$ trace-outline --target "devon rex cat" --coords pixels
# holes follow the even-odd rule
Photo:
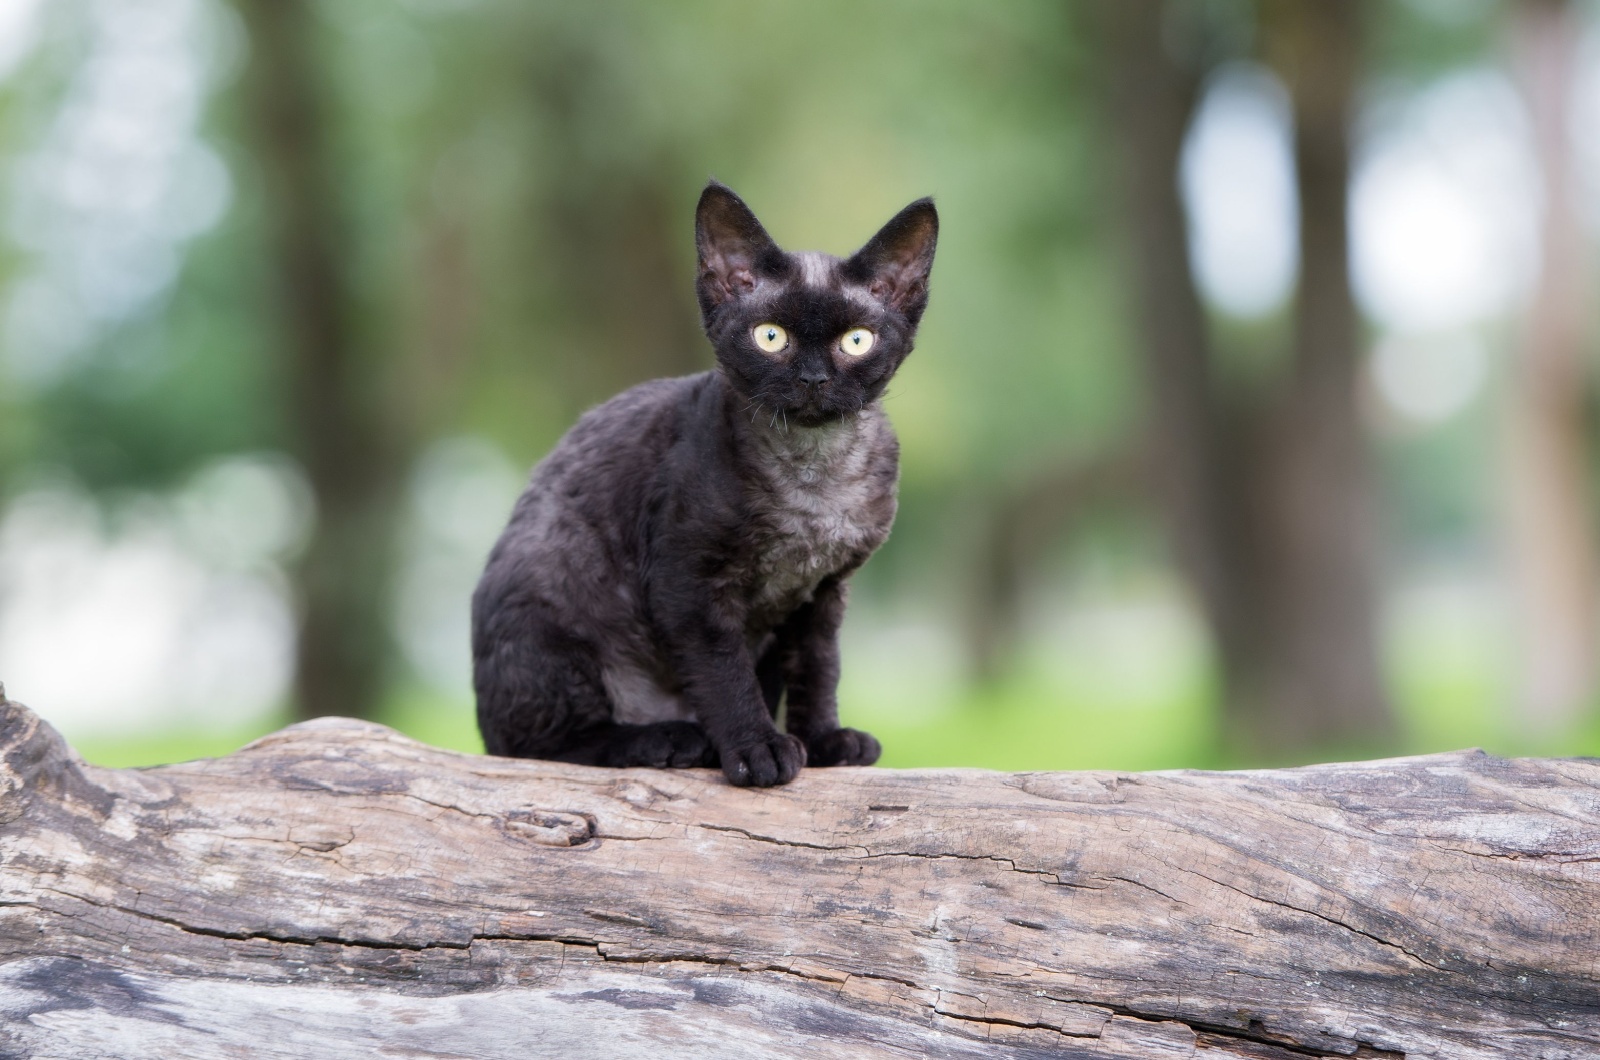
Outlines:
[[[789,782],[803,765],[871,765],[881,752],[872,735],[838,725],[839,643],[847,579],[885,539],[896,509],[898,443],[878,401],[911,346],[926,302],[939,222],[931,200],[912,202],[850,258],[782,251],[739,197],[714,181],[704,189],[697,208],[698,300],[718,367],[702,374],[642,383],[587,413],[534,471],[474,593],[472,641],[479,722],[488,753],[611,766],[719,766],[733,785],[769,786]],[[774,724],[786,693],[785,734]]]

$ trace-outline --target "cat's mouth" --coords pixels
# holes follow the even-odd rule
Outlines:
[[[824,392],[808,392],[800,395],[784,409],[789,421],[804,427],[815,427],[839,420],[850,410],[841,407],[831,394]]]
[[[815,428],[838,422],[859,411],[859,403],[842,401],[832,387],[806,387],[767,392],[751,399],[747,407],[752,423],[759,421],[763,424],[779,430],[789,427]]]

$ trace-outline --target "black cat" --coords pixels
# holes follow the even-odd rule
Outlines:
[[[838,633],[849,577],[887,537],[896,508],[898,444],[878,401],[908,352],[926,303],[937,232],[937,213],[927,198],[907,206],[851,258],[784,252],[732,190],[712,181],[701,194],[696,217],[699,304],[718,368],[698,375],[643,383],[587,413],[534,471],[474,593],[472,635],[479,723],[488,753],[611,766],[717,765],[735,785],[767,786],[789,782],[803,765],[866,765],[881,754],[875,738],[837,723]],[[774,725],[785,692],[787,735]]]

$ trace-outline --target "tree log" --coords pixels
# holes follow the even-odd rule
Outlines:
[[[1185,1057],[1267,1060],[1313,1057],[1600,1057],[1600,762],[1501,759],[1478,752],[1247,773],[997,773],[973,770],[813,769],[777,790],[732,789],[714,771],[611,770],[447,753],[369,723],[327,718],[279,731],[227,757],[132,771],[87,766],[29,710],[0,698],[0,1055],[8,1057],[823,1057]]]

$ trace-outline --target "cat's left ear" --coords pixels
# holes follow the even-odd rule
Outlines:
[[[842,271],[846,280],[867,285],[874,297],[909,317],[915,324],[926,306],[929,275],[933,261],[938,233],[938,216],[931,198],[922,198],[902,209],[873,238],[845,263]]]

